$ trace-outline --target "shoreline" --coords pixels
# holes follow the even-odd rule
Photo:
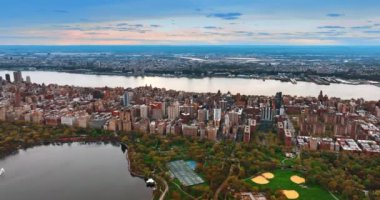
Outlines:
[[[293,78],[289,77],[276,77],[276,75],[261,75],[253,74],[249,75],[245,74],[240,74],[234,75],[229,72],[223,73],[229,75],[205,75],[201,76],[193,75],[166,74],[146,73],[142,75],[137,73],[137,75],[120,71],[108,72],[99,72],[88,70],[55,70],[35,69],[31,70],[27,68],[7,68],[9,67],[1,68],[0,66],[0,71],[13,71],[36,72],[52,72],[85,75],[107,76],[128,77],[141,78],[148,77],[171,78],[182,78],[195,79],[218,78],[237,79],[266,80],[270,80],[277,81],[285,83],[291,83],[295,85],[299,82],[312,83],[318,85],[342,84],[345,85],[372,85],[380,87],[380,81],[359,79],[346,79],[341,77],[337,77],[333,75],[319,76],[321,75],[313,75],[302,77],[304,78],[298,77]]]
[[[224,93],[238,94],[250,96],[272,96],[277,92],[281,91],[285,95],[295,97],[314,97],[322,91],[326,95],[344,100],[363,99],[370,101],[378,101],[380,98],[380,83],[377,87],[373,81],[371,84],[353,85],[338,83],[333,83],[329,85],[318,85],[312,82],[299,81],[296,85],[289,82],[283,82],[279,80],[265,79],[253,79],[233,77],[226,78],[222,77],[206,77],[202,78],[176,77],[146,76],[125,76],[113,74],[114,75],[98,75],[87,73],[78,73],[58,71],[50,71],[20,71],[26,76],[31,77],[31,83],[48,85],[50,84],[62,86],[69,86],[83,88],[137,88],[147,86],[151,86],[155,88],[185,92],[196,93],[216,93],[220,91]],[[6,73],[12,75],[13,71],[5,70],[0,70],[0,76],[4,77]],[[88,80],[85,82],[82,80]]]
[[[42,140],[33,144],[29,145],[25,143],[20,144],[14,149],[8,149],[3,152],[0,156],[0,160],[4,160],[10,156],[16,155],[22,150],[26,151],[27,149],[42,146],[55,144],[58,145],[70,144],[77,143],[82,144],[101,143],[114,142],[125,146],[127,152],[125,153],[126,157],[125,157],[128,163],[128,171],[132,177],[136,177],[142,179],[145,183],[147,177],[134,170],[132,166],[133,164],[130,159],[130,153],[133,153],[128,148],[127,144],[121,141],[121,139],[119,136],[115,137],[109,136],[100,136],[95,138],[86,136],[79,135],[77,136],[67,137],[63,137],[50,140]],[[165,179],[157,175],[151,175],[162,181],[165,186],[165,191],[158,197],[162,200],[168,191],[168,187]],[[156,198],[152,189],[152,199]],[[158,187],[160,183],[156,181],[156,187]]]
[[[19,145],[18,148],[10,151],[6,151],[3,155],[0,155],[0,160],[4,160],[10,156],[17,155],[21,149],[25,151],[30,148],[38,147],[48,145],[56,144],[60,145],[77,143],[86,145],[88,144],[97,143],[116,142],[121,145],[127,146],[126,150],[127,150],[126,154],[126,159],[128,163],[128,170],[130,173],[131,177],[136,177],[141,179],[145,182],[146,177],[144,175],[140,174],[132,169],[132,162],[130,161],[129,154],[132,151],[128,151],[128,145],[122,142],[121,142],[120,138],[108,138],[106,139],[103,137],[95,139],[96,138],[89,138],[81,136],[75,136],[73,137],[69,137],[56,139],[48,141],[41,141],[40,143],[26,146]],[[166,183],[164,179],[158,176],[153,175],[159,179],[162,179],[164,183]],[[162,199],[166,192],[165,192],[160,195],[160,199]],[[152,199],[154,199],[154,193],[152,189]]]

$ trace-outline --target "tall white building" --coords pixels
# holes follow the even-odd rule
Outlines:
[[[224,119],[224,121],[225,125],[229,127],[230,125],[230,119],[228,114],[225,114]]]
[[[140,117],[146,119],[148,119],[148,106],[146,105],[140,105]]]
[[[214,121],[220,121],[221,119],[221,109],[219,108],[215,108],[214,111]]]

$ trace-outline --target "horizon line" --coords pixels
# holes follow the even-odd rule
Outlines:
[[[277,46],[298,47],[308,46],[313,47],[380,47],[380,44],[372,44],[374,45],[366,44],[0,44],[0,47],[11,46],[63,46],[61,47],[70,46],[170,46],[174,47],[187,46],[216,46],[214,47],[221,46],[247,46],[245,47],[254,46]]]

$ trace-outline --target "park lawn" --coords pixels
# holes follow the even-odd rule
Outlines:
[[[250,180],[252,177],[245,180],[248,183],[253,186],[257,187],[261,189],[269,188],[273,190],[295,190],[299,193],[300,197],[297,199],[302,200],[334,200],[334,199],[327,190],[323,189],[321,186],[317,185],[307,184],[307,179],[306,182],[307,188],[304,188],[297,184],[292,182],[289,178],[294,175],[300,175],[290,170],[274,170],[276,171],[272,172],[275,176],[274,178],[269,180],[270,181],[268,184],[264,185],[259,185],[255,183]]]

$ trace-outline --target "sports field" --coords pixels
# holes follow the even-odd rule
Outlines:
[[[267,179],[269,183],[263,184],[257,184],[250,179],[254,179],[257,176],[246,179],[246,182],[253,186],[255,186],[262,189],[266,188],[270,188],[274,190],[279,190],[283,191],[284,190],[288,191],[288,194],[292,194],[295,190],[299,197],[296,199],[303,200],[335,200],[330,194],[327,190],[323,189],[321,186],[308,184],[307,182],[302,184],[298,184],[292,181],[290,177],[296,178],[296,181],[302,177],[301,175],[289,170],[275,170],[273,173],[274,177],[271,179]]]
[[[172,174],[180,181],[182,185],[187,186],[196,185],[204,182],[204,180],[196,174],[186,162],[182,160],[176,160],[178,161],[173,161],[167,164],[168,167]]]

